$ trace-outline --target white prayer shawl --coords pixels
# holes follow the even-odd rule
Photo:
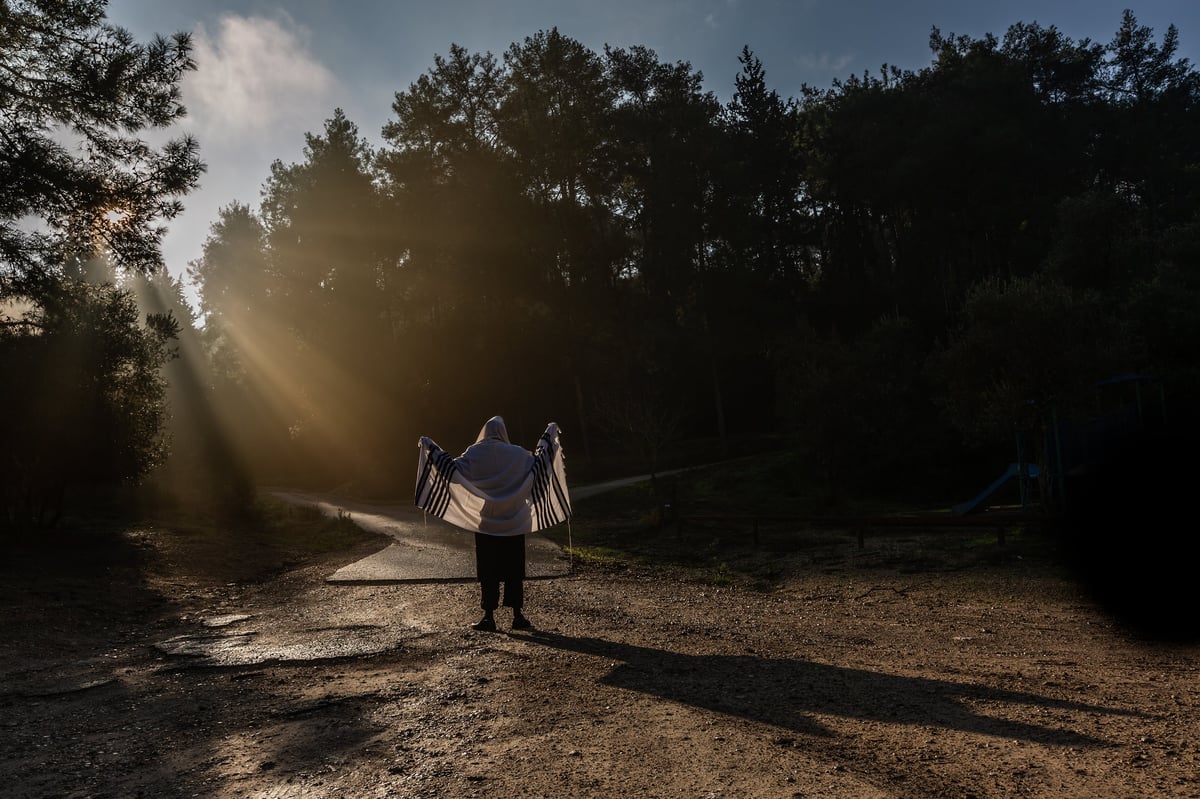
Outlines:
[[[546,428],[534,453],[509,442],[504,420],[496,415],[483,426],[476,442],[457,458],[452,457],[426,436],[420,437],[415,504],[429,513],[465,530],[498,536],[511,536],[540,531],[567,520],[571,512],[558,426],[553,422]]]

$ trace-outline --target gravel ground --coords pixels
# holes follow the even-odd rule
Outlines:
[[[225,557],[176,532],[125,532],[118,547],[41,548],[9,554],[0,573],[0,796],[7,797],[763,797],[1088,797],[1200,797],[1200,645],[1149,641],[1123,629],[1048,563],[1009,554],[970,567],[885,556],[880,542],[857,550],[850,537],[820,558],[779,553],[779,579],[766,588],[673,568],[608,567],[577,562],[570,576],[529,583],[527,611],[536,629],[512,632],[502,612],[498,633],[474,632],[478,590],[472,583],[333,586],[327,576],[387,543],[368,538],[351,549],[274,569],[269,552]]]

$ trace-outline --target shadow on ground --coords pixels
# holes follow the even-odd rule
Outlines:
[[[531,634],[510,634],[532,643],[620,662],[603,680],[605,684],[708,710],[738,716],[807,735],[826,737],[835,734],[815,716],[838,716],[863,721],[933,727],[1060,746],[1109,746],[1113,743],[1073,731],[1004,719],[1004,706],[1025,705],[1104,715],[1145,715],[1128,711],[968,683],[897,675],[791,659],[776,659],[753,656],[691,655],[592,638],[537,631]]]

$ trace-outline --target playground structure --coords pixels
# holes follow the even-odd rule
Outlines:
[[[963,515],[986,509],[985,502],[1007,483],[1011,479],[1016,478],[1018,482],[1020,495],[1020,504],[1023,509],[1027,509],[1031,503],[1030,499],[1031,481],[1036,481],[1039,476],[1038,464],[1018,462],[1010,464],[1000,476],[974,498],[966,502],[953,506],[952,510],[955,515]]]
[[[1096,397],[1096,414],[1080,420],[1060,418],[1057,409],[1051,408],[1043,418],[1040,432],[1018,431],[1016,435],[1017,461],[1008,465],[1001,475],[973,498],[952,507],[953,514],[964,515],[988,512],[989,502],[1011,480],[1017,480],[1020,511],[1027,512],[1039,507],[1047,513],[1062,514],[1069,510],[1074,486],[1087,479],[1094,466],[1111,458],[1122,446],[1139,437],[1161,432],[1167,425],[1165,395],[1161,379],[1148,375],[1126,374],[1093,384]],[[1140,468],[1139,464],[1129,464],[1130,468]]]

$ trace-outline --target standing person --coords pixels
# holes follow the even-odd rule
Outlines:
[[[481,590],[481,606],[484,616],[472,626],[475,630],[493,631],[497,629],[493,613],[500,605],[500,584],[504,585],[503,605],[512,609],[512,629],[529,629],[532,625],[528,618],[523,615],[525,567],[525,534],[500,537],[476,532],[475,536],[476,570]]]
[[[503,605],[513,609],[513,629],[524,629],[533,626],[524,614],[525,536],[569,519],[570,506],[565,477],[565,467],[557,423],[548,424],[534,453],[510,442],[503,418],[495,415],[484,424],[475,442],[455,459],[426,436],[420,437],[416,505],[454,525],[475,533],[477,575],[481,591],[482,619],[472,626],[478,630],[496,630],[495,611],[501,604],[500,587],[503,582]]]

